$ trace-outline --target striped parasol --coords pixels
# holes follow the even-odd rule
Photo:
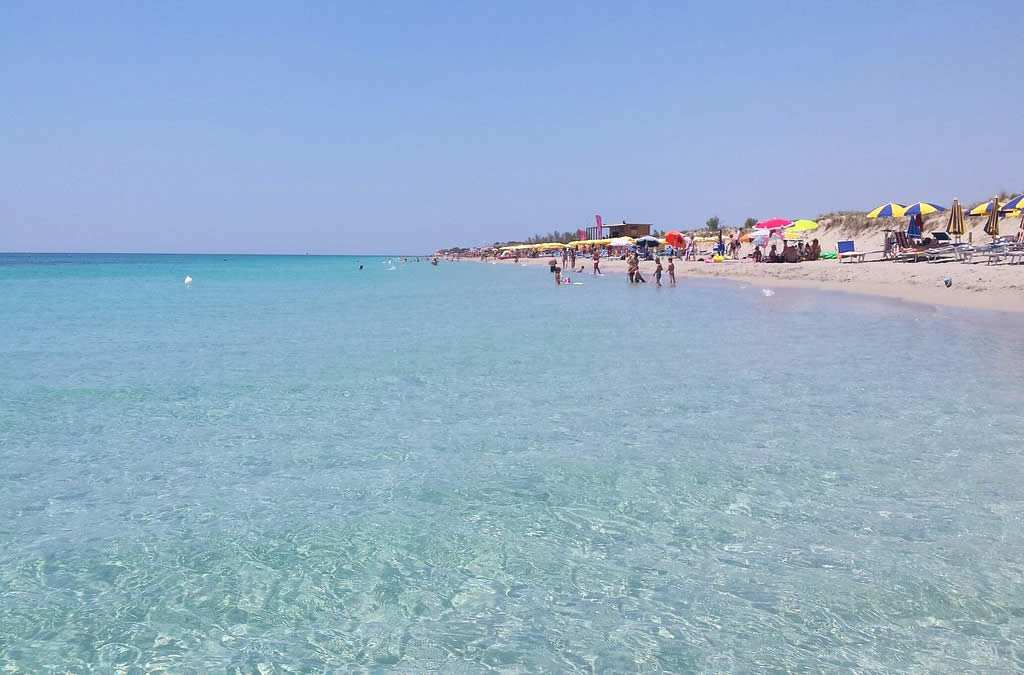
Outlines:
[[[1001,206],[995,197],[993,200],[982,203],[970,209],[965,215],[974,217],[981,216],[986,216],[990,215],[993,209],[993,205],[995,204],[995,210],[998,210]]]
[[[905,215],[912,216],[919,215],[925,215],[938,212],[946,211],[947,209],[941,206],[932,203],[922,202],[918,202],[906,208]]]
[[[1012,199],[1001,207],[1002,212],[1010,212],[1024,209],[1024,195],[1020,195]]]
[[[959,203],[958,199],[954,199],[949,219],[946,230],[947,233],[954,237],[955,241],[959,242],[960,238],[964,235],[966,230],[962,208]]]
[[[988,217],[988,220],[984,228],[984,232],[992,236],[994,241],[999,235],[999,204],[998,199],[994,197],[990,205]]]
[[[905,215],[906,209],[907,207],[897,203],[890,202],[877,207],[866,215],[867,218],[872,219],[882,217],[901,217]]]

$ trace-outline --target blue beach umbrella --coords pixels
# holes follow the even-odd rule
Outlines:
[[[994,242],[999,235],[999,207],[997,198],[993,198],[988,211],[988,219],[984,228],[984,232],[992,237]]]
[[[876,208],[867,214],[866,213],[866,218],[872,219],[882,217],[901,217],[905,215],[906,207],[900,204],[890,202]]]
[[[910,216],[910,222],[906,233],[909,238],[922,238],[921,221],[921,214]]]
[[[905,214],[909,216],[924,215],[939,212],[943,212],[947,210],[946,208],[932,203],[922,202],[918,202],[907,207]]]
[[[947,233],[953,236],[956,242],[959,242],[966,230],[962,208],[959,203],[958,199],[954,199],[952,208],[946,230]]]
[[[1024,195],[1020,195],[1012,199],[1000,208],[1001,211],[1006,212],[1014,211],[1024,209]]]

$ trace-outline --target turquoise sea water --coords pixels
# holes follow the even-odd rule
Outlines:
[[[393,265],[380,258],[6,254],[0,261],[0,667],[18,671],[300,672],[360,669],[417,672],[897,671],[1010,672],[1024,669],[1024,388],[1021,319],[797,290],[683,280],[677,289],[630,288],[623,279],[582,277],[585,285],[555,288],[546,269],[459,263]]]

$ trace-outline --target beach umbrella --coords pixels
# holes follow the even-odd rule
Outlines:
[[[634,240],[629,237],[617,237],[619,238],[614,238],[609,242],[609,246],[618,247],[628,247],[634,245]]]
[[[946,230],[947,233],[954,237],[955,241],[959,242],[960,238],[964,235],[966,231],[963,212],[958,200],[954,199],[949,219]]]
[[[655,247],[661,244],[658,238],[648,235],[639,238],[635,240],[636,245],[644,247]]]
[[[925,215],[938,212],[943,212],[947,210],[946,208],[932,203],[922,202],[918,202],[906,208],[905,215],[913,216],[920,215]]]
[[[670,231],[665,234],[665,241],[669,244],[675,247],[681,247],[683,244],[683,238],[681,233],[677,231]]]
[[[767,240],[771,235],[771,231],[767,230],[758,230],[743,236],[748,238],[746,240],[755,245],[764,245]],[[743,239],[741,236],[741,242]]]
[[[983,231],[993,237],[993,242],[999,235],[999,206],[997,198],[993,198],[989,208],[988,220]]]
[[[792,225],[785,230],[788,232],[808,232],[813,231],[819,228],[819,224],[814,221],[806,219],[802,219],[800,220],[794,221]]]
[[[1005,208],[1005,205],[998,202],[997,198],[993,198],[993,200],[982,203],[970,209],[965,215],[974,217],[981,216],[989,216],[994,207],[997,211],[1001,208]]]
[[[867,218],[871,219],[883,217],[901,217],[905,215],[906,207],[897,203],[890,202],[877,207],[866,215]]]
[[[780,218],[776,218],[758,222],[754,227],[757,229],[769,230],[781,228],[790,225],[792,221]]]
[[[910,221],[906,233],[909,238],[922,238],[922,233],[921,227],[922,223],[922,217],[920,213],[910,216]]]
[[[1018,211],[1024,208],[1024,195],[1020,195],[1010,200],[1003,205],[1000,210],[1004,212],[1004,213]]]

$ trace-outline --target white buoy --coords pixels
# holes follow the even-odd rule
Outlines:
[[[187,275],[184,279],[184,284],[188,285],[192,284],[193,280],[191,276]]]

